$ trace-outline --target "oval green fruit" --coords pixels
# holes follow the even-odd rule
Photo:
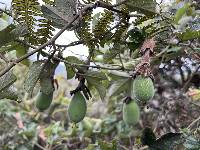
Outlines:
[[[39,111],[43,111],[49,108],[49,107],[52,102],[53,96],[53,92],[49,94],[48,95],[43,93],[43,92],[40,91],[37,96],[36,101],[36,106]]]
[[[124,122],[128,125],[134,125],[138,123],[140,118],[140,109],[136,102],[134,100],[130,100],[132,101],[127,104],[125,102],[123,105],[123,118]]]
[[[147,101],[153,98],[155,92],[154,87],[154,85],[152,79],[149,77],[145,77],[141,75],[140,75],[136,77],[133,83],[133,89],[134,95],[137,100],[146,101]]]
[[[68,111],[69,118],[72,122],[77,123],[83,120],[86,114],[87,107],[85,99],[81,93],[80,92],[76,92],[78,93],[75,93],[71,101],[69,106]]]

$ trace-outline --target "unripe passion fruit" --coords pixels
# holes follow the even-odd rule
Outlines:
[[[75,93],[71,101],[68,109],[68,113],[70,121],[73,121],[71,122],[77,123],[83,120],[86,114],[87,107],[85,99],[81,93],[80,92],[76,92],[78,93]]]
[[[132,100],[128,103],[124,103],[123,106],[123,118],[124,122],[128,125],[134,125],[138,123],[140,118],[140,109],[136,102],[133,100]]]
[[[53,97],[53,92],[48,95],[43,93],[43,92],[40,91],[37,96],[36,101],[36,106],[39,111],[43,111],[49,108],[50,105],[52,101]]]
[[[147,101],[153,98],[155,92],[154,87],[154,85],[152,79],[149,77],[145,77],[141,75],[140,75],[136,77],[133,83],[133,91],[136,99],[139,100],[143,101]]]

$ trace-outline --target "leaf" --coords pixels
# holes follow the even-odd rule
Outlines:
[[[132,1],[134,0],[130,0],[126,3],[128,7],[131,12],[135,11],[139,11],[137,12],[142,13],[146,15],[147,16],[152,16],[156,14],[155,11],[156,5],[156,1],[154,0],[136,0]],[[116,1],[120,1],[122,0],[118,0]]]
[[[156,150],[160,148],[161,146],[162,148],[162,150],[173,150],[176,145],[180,144],[183,140],[182,134],[180,133],[168,133],[162,136],[153,143],[154,144],[149,145],[150,149],[151,150]]]
[[[111,70],[110,72],[109,70],[109,76],[113,79],[118,80],[116,79],[129,78],[130,76],[130,74],[126,72],[119,71],[115,70]]]
[[[16,51],[16,56],[19,57],[24,56],[26,53],[27,55],[28,49],[30,47],[22,45],[18,43],[15,47],[13,47]],[[24,60],[19,63],[21,63],[27,66],[29,66],[30,62],[29,59],[24,59]]]
[[[125,49],[121,47],[122,46],[118,43],[114,43],[113,47],[111,48],[107,51],[105,53],[103,56],[104,63],[105,62],[112,62],[112,59],[116,57],[116,55],[120,54],[120,53],[124,52]]]
[[[27,93],[31,94],[39,78],[43,67],[44,61],[45,60],[41,60],[37,61],[33,62],[33,63],[30,67],[25,79],[24,85],[24,89]]]
[[[103,83],[97,78],[87,76],[85,77],[89,85],[90,84],[92,87],[93,85],[98,92],[102,101],[103,101],[106,95],[106,89],[104,85],[103,87]]]
[[[184,147],[188,150],[199,150],[200,148],[200,140],[193,138],[195,137],[190,136],[186,138],[186,140],[183,145],[184,145]]]
[[[95,78],[97,80],[106,80],[107,78],[105,74],[106,73],[104,73],[100,71],[97,71],[89,70],[85,73],[84,74],[83,76],[87,77],[85,78],[90,77]]]
[[[67,73],[67,79],[70,79],[74,77],[75,73],[74,68],[68,64],[66,62],[65,65]],[[65,60],[71,63],[83,64],[83,61],[79,60],[77,57],[73,56],[69,56],[65,58]],[[75,67],[79,70],[83,69],[80,67],[79,67]]]
[[[174,18],[176,24],[178,24],[179,21],[186,12],[190,5],[188,4],[190,3],[186,3],[183,7],[177,10],[175,15]]]
[[[4,88],[1,92],[0,90],[0,99],[4,99],[17,100],[18,98],[18,94],[16,90],[13,86],[9,86],[8,88]]]
[[[93,16],[92,25],[92,31],[94,29],[98,22],[101,14],[100,12],[98,13]]]
[[[13,39],[14,41],[14,37],[10,32],[16,27],[12,24],[8,26],[4,29],[0,31],[0,47],[1,47],[7,43],[11,42]]]
[[[15,75],[13,74],[12,70],[8,72],[7,73],[0,77],[0,91],[4,90],[3,89],[8,87],[14,83],[17,79]]]
[[[98,146],[99,145],[101,150],[117,150],[117,143],[114,139],[112,142],[112,143],[104,141],[99,140],[98,142]]]
[[[40,78],[39,76],[41,90],[42,92],[48,95],[54,91],[53,80],[54,75],[56,67],[58,66],[59,62],[57,61],[51,62],[53,61],[49,61],[46,63],[45,61],[45,65],[42,71],[42,74],[40,74]]]
[[[76,6],[77,4],[75,0],[55,0],[55,4],[58,11],[62,13],[69,18],[67,19],[69,20],[73,18],[73,17],[76,13]]]
[[[113,96],[119,94],[124,91],[127,90],[130,80],[129,78],[125,78],[127,79],[122,79],[114,81],[109,88],[108,93],[109,96]]]
[[[189,30],[186,30],[186,32],[180,33],[178,33],[178,37],[183,41],[189,40],[196,39],[200,38],[200,30],[195,31],[191,30],[187,29]]]
[[[7,21],[1,18],[0,19],[0,31],[4,29],[9,25]]]
[[[19,44],[17,42],[11,41],[11,42],[4,44],[5,45],[0,48],[0,52],[7,52],[15,50],[15,47]]]
[[[65,18],[65,16],[56,9],[56,8],[49,5],[42,5],[41,8],[41,10],[46,18],[52,20],[53,23],[55,27],[60,28],[62,28],[66,23],[67,25],[67,18]]]
[[[17,37],[21,37],[24,36],[29,33],[27,26],[24,24],[18,24],[15,29],[10,32]]]
[[[57,2],[58,7],[53,7],[49,5],[43,5],[41,6],[41,10],[46,18],[51,20],[52,21],[54,26],[58,28],[61,28],[67,24],[73,17],[73,11],[69,12],[69,10],[71,10],[70,7],[68,11],[65,11],[69,13],[66,14],[64,11],[68,8],[67,7],[65,8],[64,9],[65,5],[61,6],[60,2]],[[71,28],[73,26],[72,24]]]

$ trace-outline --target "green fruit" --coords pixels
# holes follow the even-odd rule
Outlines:
[[[132,100],[130,100],[132,101],[127,104],[125,102],[123,105],[123,118],[124,122],[128,125],[134,125],[138,123],[140,118],[140,109],[136,102]]]
[[[146,101],[147,101],[153,98],[155,92],[154,87],[154,85],[152,79],[150,77],[146,77],[139,75],[141,76],[137,76],[134,81],[133,84],[133,91],[135,96],[137,100]]]
[[[77,123],[81,121],[82,121],[86,114],[87,107],[85,99],[81,93],[79,92],[77,92],[73,97],[71,101],[68,109],[68,113],[69,117],[72,122]]]
[[[36,107],[37,107],[39,111],[43,111],[49,108],[50,105],[52,101],[53,97],[53,92],[48,95],[41,92],[39,92],[38,96],[37,94],[36,103]]]

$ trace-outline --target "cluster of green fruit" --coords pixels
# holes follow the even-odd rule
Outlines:
[[[81,121],[82,121],[86,114],[87,107],[85,99],[83,95],[79,92],[78,92],[76,93],[75,93],[70,103],[68,110],[68,114],[70,119],[73,123],[77,123]],[[47,109],[48,109],[52,102],[53,96],[53,92],[49,94],[48,95],[40,91],[37,96],[36,99],[36,106],[39,111],[43,111]]]
[[[134,99],[130,99],[123,104],[123,119],[126,124],[130,125],[134,125],[138,123],[140,118],[140,109],[136,101],[147,101],[151,99],[154,95],[154,85],[152,79],[149,77],[145,77],[141,75],[138,75],[133,82],[133,85],[131,90],[134,92]],[[73,97],[70,103],[68,110],[68,114],[70,119],[72,123],[77,123],[83,120],[86,114],[87,108],[86,100],[85,99],[81,92],[76,92]],[[36,107],[37,107],[39,111],[43,111],[47,109],[50,105],[52,101],[53,97],[53,92],[48,95],[42,92],[39,92],[39,93],[36,100]]]
[[[138,123],[140,118],[140,109],[136,101],[140,101],[145,102],[153,98],[155,90],[154,89],[154,85],[152,79],[149,77],[145,77],[141,75],[140,75],[136,77],[133,82],[132,90],[134,94],[134,99],[129,99],[129,100],[124,102],[123,107],[123,118],[124,122],[128,125],[134,125]]]

